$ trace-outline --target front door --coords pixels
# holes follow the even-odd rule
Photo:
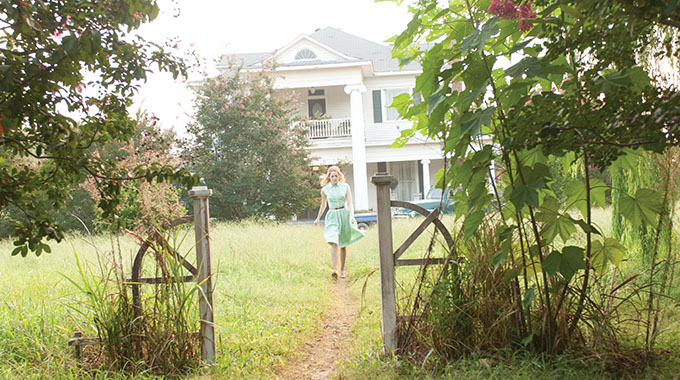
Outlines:
[[[397,194],[397,200],[409,201],[409,202],[413,200],[413,196],[417,194],[416,185],[416,166],[415,161],[404,161],[400,162],[390,162],[390,172],[398,181],[397,188],[392,192]]]

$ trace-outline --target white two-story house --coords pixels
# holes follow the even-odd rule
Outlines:
[[[401,69],[397,60],[392,58],[389,46],[366,40],[334,28],[325,28],[308,35],[301,35],[273,52],[225,55],[217,69],[226,70],[228,61],[241,62],[246,70],[259,70],[265,61],[275,61],[275,88],[296,98],[300,113],[310,119],[307,123],[311,141],[310,152],[314,165],[323,171],[325,166],[339,164],[353,190],[355,210],[376,209],[375,187],[370,182],[370,177],[379,171],[387,171],[398,179],[398,184],[392,192],[394,198],[401,200],[420,199],[435,182],[435,173],[444,166],[441,142],[427,139],[419,135],[400,148],[389,148],[403,129],[410,128],[411,122],[399,119],[397,111],[390,106],[394,97],[403,93],[411,93],[415,85],[415,78],[421,71],[420,65],[414,61]]]

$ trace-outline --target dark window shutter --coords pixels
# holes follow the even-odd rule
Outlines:
[[[374,90],[372,91],[373,95],[373,106],[374,122],[377,123],[382,123],[382,107],[381,94],[381,90]]]
[[[378,168],[378,172],[387,172],[387,163],[385,162],[378,162],[377,164]]]

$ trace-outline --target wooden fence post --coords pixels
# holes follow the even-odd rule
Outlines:
[[[198,273],[196,281],[200,284],[199,299],[200,336],[201,346],[201,357],[204,363],[209,364],[213,364],[216,350],[216,344],[214,324],[213,298],[212,293],[210,245],[209,224],[209,204],[208,199],[212,195],[212,191],[205,186],[195,186],[188,192],[193,201],[197,265]]]
[[[396,306],[394,264],[390,202],[390,185],[393,181],[394,177],[386,173],[378,172],[371,178],[371,182],[376,186],[377,192],[377,217],[379,240],[380,270],[382,301],[382,334],[384,346],[386,352],[393,352],[397,349],[398,343],[396,312]]]

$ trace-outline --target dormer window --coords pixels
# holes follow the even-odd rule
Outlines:
[[[307,60],[316,59],[317,57],[315,53],[311,50],[306,48],[303,48],[297,52],[294,59],[297,60]]]

